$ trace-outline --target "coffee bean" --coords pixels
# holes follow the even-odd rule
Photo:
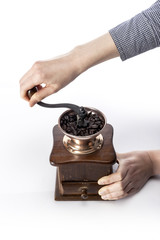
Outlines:
[[[98,125],[99,125],[103,122],[99,121],[94,122]]]
[[[65,124],[63,124],[62,127],[63,130],[67,130],[65,129],[67,128]]]
[[[75,129],[77,127],[75,122],[71,122],[70,125],[71,127]]]
[[[67,115],[65,115],[64,118],[67,122],[69,120],[69,116]]]
[[[95,132],[95,130],[94,129],[90,129],[89,131],[89,135],[93,135]]]
[[[94,129],[98,128],[98,125],[94,124],[95,125],[92,125],[93,130]]]
[[[71,130],[75,136],[76,134],[77,136],[77,132],[75,128],[71,126]]]
[[[95,121],[98,121],[99,119],[99,117],[95,117]]]
[[[60,126],[61,126],[63,130],[72,135],[79,136],[86,136],[94,134],[101,130],[103,127],[105,122],[102,116],[99,115],[94,113],[91,111],[89,111],[87,115],[83,121],[85,120],[86,124],[87,122],[86,127],[83,123],[82,126],[82,127],[77,124],[77,117],[76,113],[71,110],[63,116],[62,117],[60,121]]]
[[[76,120],[72,117],[70,117],[69,121],[72,122],[74,122]]]
[[[73,112],[69,112],[68,115],[72,117],[77,115]]]
[[[89,135],[88,130],[86,130],[85,135],[86,136],[88,136]]]
[[[95,122],[95,120],[92,116],[90,119],[90,121]]]
[[[72,133],[72,131],[70,127],[67,127],[66,132],[68,133]]]
[[[104,120],[102,116],[99,116],[99,118],[101,121],[105,121]]]

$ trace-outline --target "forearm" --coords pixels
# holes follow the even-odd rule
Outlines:
[[[112,29],[106,34],[90,42],[80,46],[76,47],[73,52],[75,53],[78,61],[78,72],[79,74],[83,72],[89,68],[97,64],[115,57],[120,56],[122,60],[125,60],[132,57],[152,49],[160,46],[160,0],[158,0],[148,9],[138,14],[134,17],[129,20],[124,22]]]
[[[160,150],[152,150],[148,151],[149,156],[152,162],[153,170],[153,176],[155,175],[159,175],[160,173]]]
[[[91,67],[98,64],[108,60],[119,56],[119,53],[115,44],[112,38],[109,33],[106,34],[92,41],[82,45],[76,47],[73,51],[74,59],[76,59],[77,66],[79,73],[79,74],[85,71]]]

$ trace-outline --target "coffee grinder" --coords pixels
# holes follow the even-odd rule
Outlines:
[[[38,102],[38,105],[51,108],[60,107],[65,107],[71,109],[66,111],[59,117],[58,124],[53,127],[53,147],[50,156],[50,165],[57,167],[56,177],[55,196],[55,200],[60,201],[71,201],[81,200],[85,201],[92,200],[101,200],[101,198],[98,194],[98,191],[101,187],[97,182],[101,177],[109,175],[113,172],[113,165],[116,161],[116,156],[113,144],[113,127],[109,124],[107,122],[106,118],[102,112],[93,108],[83,107],[79,107],[76,105],[65,103],[67,104],[47,104],[42,102]],[[96,124],[94,121],[88,133],[76,135],[71,132],[67,131],[62,123],[66,116],[74,115],[78,116],[76,122],[78,131],[85,131],[86,127],[88,128],[91,121],[94,117],[103,121],[103,126],[99,130],[94,130]],[[27,92],[30,98],[38,89],[35,87]],[[90,117],[88,122],[86,115]]]

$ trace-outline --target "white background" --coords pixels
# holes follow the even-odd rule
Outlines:
[[[44,109],[38,106],[29,109],[28,104],[19,97],[19,80],[35,61],[48,59],[67,52],[77,45],[87,42],[105,33],[111,28],[124,21],[150,6],[154,2],[142,0],[129,1],[85,0],[78,1],[68,0],[4,0],[0,0],[0,117],[1,121],[0,130],[0,239],[11,239],[97,239],[157,239],[159,235],[160,215],[160,177],[150,179],[141,191],[132,197],[117,201],[104,202],[54,202],[55,175],[56,169],[49,164],[49,156],[52,146],[52,129],[63,110]],[[91,106],[99,109],[106,115],[108,122],[114,126],[114,145],[117,152],[125,152],[134,150],[153,149],[159,149],[160,139],[160,110],[159,65],[160,53],[159,48],[124,62],[119,59],[115,59],[97,66],[87,71],[64,89],[46,99],[49,103],[68,102],[86,106]]]

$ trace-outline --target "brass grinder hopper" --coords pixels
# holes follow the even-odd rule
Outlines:
[[[66,114],[67,113],[71,112],[71,110],[68,110],[63,113],[59,118],[58,125],[60,129],[63,133],[64,135],[63,139],[63,143],[65,147],[70,153],[80,155],[85,154],[89,154],[101,149],[101,148],[103,144],[103,137],[101,133],[105,127],[106,125],[106,119],[104,115],[98,110],[91,108],[86,108],[85,106],[85,108],[87,112],[93,114],[91,115],[95,115],[95,114],[102,118],[104,121],[104,125],[102,129],[98,132],[94,134],[85,136],[78,136],[72,135],[63,130],[60,123],[61,123],[61,120]]]

